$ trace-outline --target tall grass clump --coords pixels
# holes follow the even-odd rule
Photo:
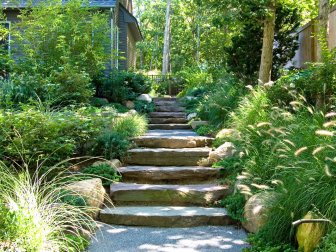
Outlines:
[[[250,91],[252,92],[243,97],[239,102],[237,109],[232,112],[229,124],[233,127],[239,130],[245,129],[248,125],[252,125],[258,122],[263,122],[267,121],[270,108],[270,102],[267,96],[267,91],[263,87],[259,87]]]
[[[268,107],[267,111],[259,113],[250,123],[240,128],[241,134],[238,145],[244,156],[241,160],[242,176],[238,177],[241,181],[243,192],[251,195],[263,191],[272,191],[273,202],[268,208],[267,221],[264,227],[257,235],[257,240],[262,240],[264,244],[294,244],[294,230],[291,223],[302,218],[309,212],[315,213],[315,215],[336,222],[336,209],[335,156],[334,131],[335,123],[333,119],[334,113],[325,114],[309,106],[303,99],[291,102],[291,108]],[[267,117],[260,116],[267,112]]]
[[[147,121],[145,117],[141,115],[129,115],[125,117],[121,117],[117,118],[113,121],[112,130],[113,131],[121,135],[123,135],[127,137],[135,137],[143,135],[147,130]]]
[[[0,163],[0,249],[4,249],[4,251],[49,251],[53,252],[66,251],[83,251],[88,238],[92,235],[96,227],[96,223],[92,218],[90,213],[93,210],[86,206],[77,206],[64,201],[65,196],[75,196],[67,190],[68,183],[60,176],[48,181],[46,180],[47,174],[38,177],[38,172],[31,174],[24,168],[20,171],[7,167],[2,163]]]
[[[197,113],[202,120],[207,120],[216,127],[220,127],[227,123],[229,116],[230,112],[235,109],[238,105],[239,98],[244,94],[246,89],[242,83],[232,75],[227,74],[221,79],[217,83],[210,86],[209,90],[206,94],[202,96],[202,101],[198,104],[197,109]]]

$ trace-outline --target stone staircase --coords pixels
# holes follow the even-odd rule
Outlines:
[[[122,225],[162,227],[187,227],[205,225],[227,225],[232,223],[225,209],[210,207],[213,203],[229,194],[230,190],[228,186],[218,185],[216,181],[220,175],[220,170],[212,168],[198,166],[198,161],[208,156],[210,151],[209,147],[213,139],[199,136],[193,132],[187,122],[185,110],[176,98],[158,98],[154,100],[156,111],[150,114],[150,129],[146,135],[134,139],[137,148],[129,150],[126,162],[129,166],[119,169],[123,177],[123,182],[110,185],[110,196],[116,207],[103,209],[100,214],[100,218],[104,223]]]

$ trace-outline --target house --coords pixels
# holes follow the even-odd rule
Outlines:
[[[132,0],[89,0],[89,4],[91,7],[98,8],[108,13],[108,19],[110,30],[110,46],[111,52],[116,52],[117,56],[115,59],[108,63],[109,69],[127,70],[136,68],[136,43],[142,39],[142,35],[136,18],[132,15],[133,11]],[[0,0],[1,3],[7,18],[7,20],[4,25],[8,27],[14,22],[18,22],[19,20],[18,16],[21,8],[27,8],[28,2],[31,3],[31,0]],[[45,0],[34,0],[32,4],[38,4],[38,2]],[[10,43],[7,43],[6,48],[10,51]],[[60,0],[65,3],[69,0]],[[10,34],[8,39],[10,40]]]

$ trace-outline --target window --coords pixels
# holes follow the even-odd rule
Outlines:
[[[11,39],[9,31],[10,27],[10,22],[2,22],[1,25],[1,29],[4,29],[5,31],[3,35],[1,32],[0,41],[0,46],[4,48],[6,51],[10,52],[10,39]]]

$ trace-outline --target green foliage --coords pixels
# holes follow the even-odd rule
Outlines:
[[[83,71],[82,72],[77,69],[73,68],[69,65],[66,65],[59,70],[52,73],[51,78],[51,83],[57,83],[53,93],[49,94],[52,98],[54,104],[59,105],[66,106],[64,105],[83,103],[88,103],[91,97],[93,96],[94,92],[89,75]]]
[[[328,109],[334,105],[336,87],[335,83],[336,75],[336,66],[335,62],[336,56],[336,50],[329,51],[329,49],[325,48],[323,50],[323,57],[324,59],[322,63],[311,64],[307,70],[291,72],[287,75],[281,77],[269,91],[269,96],[272,101],[282,105],[287,104],[298,96],[304,96],[309,105],[317,106],[321,109]],[[320,42],[324,45],[323,41]]]
[[[60,201],[64,203],[72,206],[83,207],[87,206],[86,200],[84,198],[77,194],[75,194],[72,192],[68,190],[62,190],[61,192],[60,190],[60,195],[59,197]]]
[[[198,126],[196,129],[196,133],[201,136],[211,136],[215,135],[216,131],[217,131],[216,127],[207,125],[202,125],[204,126]]]
[[[110,165],[106,164],[102,164],[95,166],[91,166],[84,168],[81,172],[88,175],[92,177],[97,177],[102,179],[103,180],[103,184],[104,186],[108,186],[112,184],[111,183],[119,181],[121,178],[121,177],[117,171],[117,170],[111,167]]]
[[[21,21],[13,25],[12,33],[16,40],[17,47],[16,50],[20,52],[20,60],[17,65],[18,69],[35,73],[40,73],[48,77],[54,71],[58,71],[65,65],[73,70],[78,69],[87,73],[92,78],[98,75],[104,69],[109,56],[106,52],[106,47],[108,44],[108,36],[109,28],[107,20],[107,14],[92,9],[87,6],[87,2],[80,0],[72,0],[63,5],[61,1],[54,0],[39,2],[41,3],[28,9],[22,9],[20,17]]]
[[[227,197],[219,202],[219,205],[226,208],[230,217],[234,220],[239,222],[243,222],[245,220],[244,217],[244,208],[246,200],[245,201],[245,196],[239,193],[237,193]]]
[[[102,77],[95,82],[97,89],[98,96],[108,99],[111,102],[116,102],[121,103],[128,100],[135,100],[140,94],[149,93],[151,89],[151,82],[143,75],[131,72],[121,71],[114,71],[108,78]]]
[[[89,108],[83,108],[75,110],[71,110],[65,109],[57,111],[39,110],[35,107],[29,106],[24,106],[21,111],[1,111],[0,118],[0,144],[1,142],[0,153],[2,159],[7,158],[12,162],[21,163],[25,161],[31,168],[35,168],[41,159],[48,164],[54,164],[75,155],[89,154],[86,145],[87,141],[98,136],[105,127],[112,122],[112,117],[102,117],[103,111]]]
[[[247,95],[240,100],[239,105],[235,111],[231,115],[230,122],[229,124],[233,127],[239,130],[246,129],[249,125],[253,125],[259,122],[267,122],[269,117],[270,103],[266,91],[262,88],[258,88],[251,91],[251,93]]]
[[[241,20],[243,27],[239,31],[232,39],[232,45],[227,48],[228,62],[229,69],[242,78],[246,79],[251,84],[255,84],[256,82],[260,65],[263,31],[263,22],[260,22],[260,17],[264,15],[263,12],[265,8],[261,2],[252,1],[242,4],[247,6],[250,12],[242,13]],[[291,34],[295,33],[300,24],[300,19],[299,10],[297,6],[290,5],[279,2],[276,12],[275,43],[277,45],[274,49],[273,56],[273,60],[272,79],[276,79],[280,77],[280,70],[295,56],[295,52],[297,49],[297,43],[296,38]]]
[[[296,252],[297,250],[292,247],[292,246],[288,244],[284,244],[276,245],[272,244],[272,242],[268,242],[268,240],[264,241],[266,240],[261,239],[258,235],[253,235],[253,234],[249,236],[248,241],[252,246],[252,247],[245,249],[244,252]]]
[[[154,103],[149,103],[145,101],[139,101],[137,100],[133,103],[135,103],[135,109],[138,113],[142,114],[146,114],[152,112],[156,111],[155,110],[155,106]]]
[[[325,236],[322,241],[318,248],[317,247],[316,252],[336,252],[336,232],[334,228],[330,233]]]
[[[147,121],[145,117],[140,115],[130,115],[125,117],[121,117],[114,119],[112,127],[112,131],[125,136],[129,138],[140,136],[144,134],[147,130]]]
[[[107,99],[103,98],[98,98],[94,97],[93,99],[92,97],[90,104],[95,107],[101,108],[102,107],[108,106],[109,105],[109,101],[108,103]]]
[[[120,158],[125,156],[127,152],[128,149],[132,146],[130,142],[125,135],[117,133],[118,132],[106,132],[100,135],[96,140],[96,145],[94,149],[93,153],[98,156],[104,156],[104,158],[109,159]]]
[[[197,112],[200,118],[209,122],[217,127],[224,125],[228,121],[230,112],[238,106],[239,97],[243,95],[245,91],[245,88],[240,81],[237,80],[234,76],[230,75],[226,75],[221,79],[217,83],[210,86],[210,91],[206,92],[206,94],[203,94],[203,99],[199,104],[197,108]]]

